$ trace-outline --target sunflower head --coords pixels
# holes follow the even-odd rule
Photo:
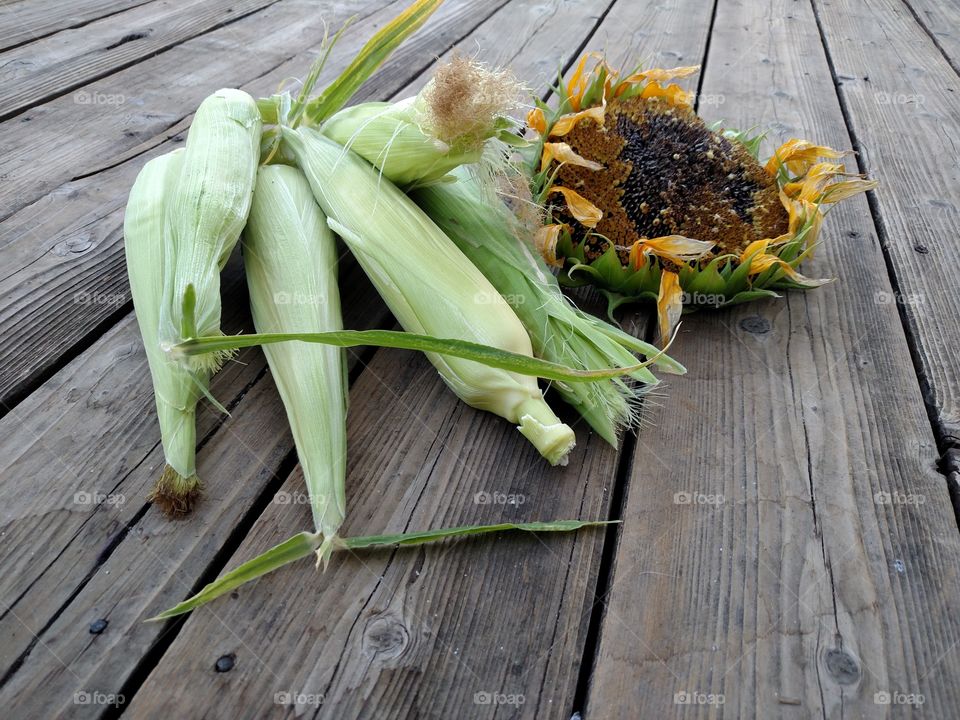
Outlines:
[[[581,165],[561,164],[555,182],[574,189],[598,207],[602,214],[595,233],[627,250],[640,240],[675,234],[712,241],[720,254],[739,254],[754,240],[781,235],[788,230],[789,217],[779,199],[779,187],[744,145],[708,128],[689,106],[677,106],[661,98],[633,97],[613,100],[607,105],[603,124],[590,120],[578,124],[565,138],[575,153],[602,165],[598,171]],[[588,254],[595,255],[606,250],[606,243],[596,237]]]
[[[554,111],[541,102],[528,116],[528,126],[538,139],[528,165],[533,195],[546,209],[547,224],[537,235],[537,245],[547,260],[561,269],[560,280],[568,284],[595,284],[608,295],[612,308],[625,300],[655,298],[660,309],[662,335],[667,338],[684,306],[706,305],[717,307],[763,296],[776,296],[775,289],[816,287],[826,281],[805,279],[795,268],[811,252],[823,217],[822,206],[875,186],[873,182],[857,177],[847,180],[843,165],[829,163],[844,154],[803,140],[789,140],[764,164],[757,159],[761,137],[705,124],[693,111],[691,94],[669,81],[696,73],[698,67],[641,70],[622,76],[595,54],[584,55],[568,85],[555,87],[560,103]],[[591,72],[585,69],[590,58],[596,61]]]

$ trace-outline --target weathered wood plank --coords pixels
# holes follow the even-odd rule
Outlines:
[[[11,432],[5,456],[9,462],[4,472],[35,484],[40,468],[51,467],[49,459],[36,451],[68,434],[79,447],[89,448],[93,457],[73,455],[76,475],[85,483],[75,488],[41,482],[42,491],[56,493],[59,500],[73,501],[70,491],[106,495],[115,490],[118,481],[125,483],[124,497],[143,497],[141,491],[134,495],[130,487],[148,487],[154,476],[156,460],[131,480],[125,477],[126,468],[140,469],[149,450],[156,454],[157,432],[152,416],[152,396],[141,358],[136,352],[131,366],[118,368],[100,341],[3,421],[12,429],[19,426],[21,433]],[[47,537],[44,544],[45,556],[32,556],[29,563],[7,578],[10,584],[0,595],[19,599],[14,609],[22,614],[26,607],[40,619],[30,625],[38,628],[64,602],[89,568],[73,561],[59,564],[66,577],[54,573],[45,565],[59,557],[91,559],[117,527],[107,524],[103,536],[85,532],[91,528],[83,525],[84,534],[76,541],[77,526],[68,519],[53,525],[58,537]],[[377,326],[388,314],[355,263],[349,262],[342,268],[344,304],[348,323],[360,327]],[[116,417],[117,423],[106,422],[103,427],[82,423],[78,414],[88,410],[81,404],[72,412],[62,406],[63,382],[71,384],[67,398],[83,399],[98,388],[109,388],[118,395],[110,401],[118,404],[105,419]],[[239,377],[229,371],[247,366],[234,363],[216,377],[214,393],[225,400],[247,390],[258,376],[263,365],[258,353]],[[100,457],[106,440],[130,448],[133,457],[113,473],[99,465],[96,484],[88,485],[85,466],[94,464]],[[27,537],[35,530],[30,509],[40,502],[6,508],[7,536]],[[225,291],[225,307],[234,311],[225,317],[226,327],[245,327],[247,301],[235,269],[234,291]],[[435,56],[449,45],[446,26],[434,32],[427,28],[416,45],[423,57]],[[19,632],[14,614],[7,618],[12,624],[4,656],[9,662],[20,655],[29,641],[29,633]],[[132,315],[122,323],[121,336],[128,355],[140,344]],[[409,50],[383,69],[396,85],[403,82],[397,64],[410,68],[410,60],[420,57]],[[331,57],[331,72],[345,65],[353,54]],[[41,408],[51,419],[47,424],[36,416]],[[28,589],[42,591],[40,595],[20,595]],[[22,417],[34,419],[36,423],[19,424]],[[117,330],[108,335],[110,342],[117,341]],[[130,424],[127,414],[141,422]],[[37,465],[24,466],[32,457]],[[38,582],[46,577],[54,583]]]
[[[50,621],[99,564],[125,527],[145,510],[145,498],[163,464],[151,385],[135,319],[130,315],[0,422],[2,431],[0,475],[10,496],[0,516],[0,527],[6,541],[0,549],[0,560],[7,571],[0,579],[0,594],[5,604],[0,619],[0,678],[10,672],[18,658],[30,647],[36,633]],[[260,384],[266,365],[259,350],[245,350],[215,377],[211,393],[229,407],[243,400],[236,413],[250,412],[251,401],[244,397]],[[389,316],[357,265],[347,264],[342,275],[346,326],[365,328],[381,326]],[[252,332],[244,283],[239,262],[231,264],[224,281],[225,310],[224,325],[228,332]],[[202,402],[197,422],[200,445],[230,447],[232,430],[220,427],[225,418]],[[264,436],[265,447],[284,446],[289,451],[290,440],[282,423],[272,435]],[[208,493],[214,503],[224,502],[217,493]],[[201,478],[207,481],[207,466],[200,468]],[[199,455],[201,464],[207,453],[223,451],[212,449]],[[216,475],[224,472],[214,464]],[[357,356],[351,351],[351,365]]]
[[[951,241],[960,222],[960,168],[952,155],[960,125],[960,80],[928,36],[899,2],[875,0],[839,7],[834,4],[814,3],[855,140],[859,146],[861,166],[881,181],[874,200],[882,218],[881,240],[893,271],[897,293],[892,296],[905,318],[926,401],[934,416],[942,444],[960,445],[960,355],[953,349],[960,345],[960,324],[954,268],[960,266],[960,246]]]
[[[601,536],[576,538],[512,538],[336,560],[324,579],[313,578],[308,563],[267,577],[240,591],[238,600],[211,605],[191,618],[127,711],[135,717],[148,717],[176,706],[216,707],[218,712],[263,716],[286,711],[277,707],[277,693],[305,694],[298,711],[315,712],[314,702],[323,697],[322,717],[385,717],[473,717],[505,712],[518,717],[566,716],[571,706],[590,613]],[[393,352],[378,352],[351,392],[348,535],[490,521],[498,517],[537,518],[605,515],[616,468],[616,452],[584,432],[570,467],[551,470],[502,420],[467,408],[446,391],[422,358],[407,361]],[[553,14],[560,4],[513,2],[476,33],[499,38],[481,58],[499,63],[515,43],[531,38],[513,64],[521,76],[526,58],[570,59],[569,41],[558,42],[556,29],[572,23],[570,15]],[[230,565],[253,556],[311,521],[301,508],[298,521],[285,521],[290,509],[271,507],[258,521]],[[170,673],[208,673],[218,656],[235,656],[232,672],[216,676],[215,696],[200,697],[200,684],[180,685],[172,696],[168,680]],[[482,493],[525,494],[529,500],[515,507],[478,505],[469,501]],[[524,696],[519,706],[483,705],[484,693]],[[545,22],[542,33],[531,36],[519,26]],[[295,638],[278,630],[297,617]],[[299,491],[299,473],[285,484],[284,492]],[[307,591],[299,596],[288,591],[301,577]],[[233,637],[224,639],[221,622],[234,629]]]
[[[917,19],[923,26],[956,72],[960,73],[960,8],[956,3],[946,2],[937,2],[933,0],[903,0]]]
[[[275,68],[295,54],[320,43],[324,18],[338,26],[352,12],[335,0],[328,0],[319,6],[306,0],[282,0],[259,13],[181,44],[168,51],[84,87],[86,92],[125,99],[121,105],[77,105],[71,97],[56,98],[4,124],[1,173],[6,191],[0,197],[0,216],[4,218],[65,182],[108,164],[124,151],[159,135],[191,113],[212,87],[241,86]],[[98,131],[78,142],[71,129],[96,127]]]
[[[10,405],[68,350],[78,344],[128,301],[121,242],[122,210],[128,190],[144,160],[167,149],[189,125],[189,118],[146,142],[130,160],[61,187],[0,224],[0,248],[5,260],[4,277],[0,281],[0,333],[11,340],[0,349],[0,402]],[[425,66],[493,10],[489,6],[460,1],[445,3],[428,27],[414,37],[358,92],[358,99],[391,94],[408,81],[412,73]],[[396,0],[387,7],[374,11],[376,4],[367,9],[371,14],[353,25],[332,53],[323,81],[328,81],[345,66],[377,26],[389,20],[406,5],[404,0]],[[312,47],[242,87],[256,95],[272,93],[283,79],[302,74],[316,56],[317,48]],[[322,34],[322,15],[314,13],[312,26],[290,26],[291,35],[306,38],[305,47]],[[332,24],[343,21],[327,15],[326,20]]]
[[[244,87],[310,48],[315,58],[323,33],[315,30],[325,19],[331,27],[339,27],[346,18],[359,11],[364,16],[379,10],[378,22],[385,23],[410,3],[393,1],[391,13],[382,10],[386,2],[325,0],[320,5],[310,0],[281,0],[259,13],[190,40],[82,88],[92,94],[125,98],[119,107],[75,104],[72,97],[59,98],[37,107],[5,124],[2,137],[0,175],[0,218],[4,218],[72,178],[85,175],[116,162],[124,152],[160,135],[189,116],[213,87]],[[496,0],[487,6],[458,0],[442,5],[432,19],[435,33],[445,29],[453,43],[479,19],[487,16],[506,0]],[[98,132],[78,143],[67,128],[96,127]],[[338,48],[341,53],[367,39],[355,27],[348,31],[353,41]],[[274,79],[267,91],[274,92],[279,79]],[[297,74],[305,72],[301,63],[297,65]],[[403,68],[403,73],[409,78],[411,68]]]
[[[278,0],[191,0],[185,3],[173,3],[168,0],[157,0],[94,22],[77,29],[65,30],[27,45],[0,53],[0,118],[9,118],[38,103],[69,91],[187,40],[256,12]],[[80,91],[71,96],[75,104],[104,104],[116,108],[124,103],[125,95],[112,96]]]
[[[522,695],[525,702],[510,713],[534,718],[538,700],[552,698],[565,714],[576,675],[575,660],[588,617],[577,612],[584,585],[590,581],[601,532],[576,537],[505,537],[396,553],[384,552],[337,558],[321,578],[307,561],[240,590],[237,597],[197,613],[133,702],[132,717],[148,717],[181,704],[260,717],[278,712],[276,693],[285,692],[326,697],[323,716],[382,717],[472,717],[492,714],[497,708],[474,703],[476,693]],[[350,422],[350,507],[345,533],[355,534],[518,519],[604,515],[603,479],[610,474],[616,453],[591,436],[569,467],[553,471],[496,417],[471,410],[451,397],[423,359],[382,352],[357,382]],[[311,523],[306,509],[271,505],[237,553],[244,559]],[[520,505],[474,503],[479,493],[524,496]],[[186,670],[206,679],[203,683],[179,684],[171,695],[169,678]],[[214,677],[211,664],[227,653],[236,656],[232,672]],[[551,649],[568,660],[553,678],[543,675]],[[283,488],[288,493],[303,492],[299,472]],[[232,637],[224,637],[222,622],[233,629]],[[213,695],[208,681],[217,678]]]
[[[659,425],[643,435],[636,454],[586,717],[660,717],[814,717],[907,715],[914,707],[883,707],[883,693],[922,693],[924,716],[941,717],[958,706],[960,543],[943,476],[935,471],[936,450],[895,307],[875,300],[891,292],[866,201],[858,197],[832,211],[825,225],[823,250],[804,267],[811,276],[840,276],[837,284],[781,300],[746,305],[727,313],[690,316],[673,353],[688,365],[689,375],[673,381],[671,399]],[[785,0],[769,0],[762,4],[721,0],[717,14],[702,92],[725,102],[702,108],[709,119],[723,117],[735,125],[772,124],[771,144],[798,133],[842,148],[850,144],[810,6]]]
[[[13,0],[0,7],[0,50],[38,40],[60,30],[78,27],[100,18],[144,4],[151,0],[75,0],[66,6],[59,0]]]

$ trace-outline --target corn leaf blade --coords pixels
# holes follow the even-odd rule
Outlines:
[[[246,583],[294,561],[308,556],[318,548],[320,544],[317,534],[301,532],[253,559],[244,563],[232,571],[204,587],[199,593],[152,618],[146,622],[165,620],[186,613],[219,597]]]
[[[547,532],[567,532],[586,527],[619,523],[621,521],[597,521],[561,520],[555,521],[465,526],[401,534],[340,538],[340,545],[342,549],[352,550],[391,546],[415,546],[451,537],[462,536],[471,536],[506,531]]]
[[[643,362],[625,367],[578,370],[556,363],[472,342],[397,331],[380,330],[344,331],[309,333],[271,333],[230,336],[211,336],[190,339],[173,347],[172,352],[176,355],[188,356],[223,350],[290,341],[312,342],[343,347],[354,347],[363,345],[429,352],[450,355],[519,374],[560,381],[583,382],[602,380],[631,374],[645,368],[661,359],[667,348]]]
[[[417,0],[378,32],[367,42],[347,68],[317,97],[307,104],[305,115],[311,123],[317,124],[334,114],[346,104],[359,88],[392,53],[399,45],[420,28],[440,5],[443,0]]]
[[[321,544],[320,534],[301,532],[242,565],[206,586],[194,596],[151,618],[147,622],[162,621],[191,611],[229,592],[247,582],[251,581],[285,565],[308,556],[317,551]],[[400,546],[415,546],[451,537],[480,535],[505,531],[548,532],[568,532],[587,527],[615,524],[621,521],[558,520],[551,521],[464,526],[399,534],[337,538],[331,549],[335,551],[367,549],[377,547]]]

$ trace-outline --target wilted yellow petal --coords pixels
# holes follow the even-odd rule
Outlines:
[[[679,86],[675,84],[671,84],[665,87],[654,81],[650,81],[645,87],[641,94],[643,99],[660,98],[665,100],[670,104],[676,106],[689,106],[692,104],[693,94],[684,90]]]
[[[812,252],[812,248],[816,241],[824,218],[824,213],[814,206],[812,212],[812,216],[809,227],[804,238],[804,245],[811,250],[807,252]]]
[[[575,111],[580,111],[583,94],[590,85],[592,77],[602,68],[606,70],[609,77],[616,74],[606,62],[603,55],[597,52],[588,52],[581,56],[576,69],[567,86],[567,93],[571,107]],[[590,73],[584,73],[587,61],[591,58],[597,59],[597,64]]]
[[[754,257],[751,263],[749,272],[752,275],[761,273],[775,266],[779,266],[784,272],[789,277],[794,281],[808,288],[814,288],[832,282],[832,279],[814,279],[808,278],[799,273],[788,263],[775,255],[769,254],[764,254]]]
[[[546,262],[550,265],[556,267],[562,266],[562,262],[557,257],[556,252],[556,248],[560,233],[564,226],[561,224],[550,224],[539,228],[534,237],[534,245]]]
[[[770,243],[770,239],[761,239],[751,242],[741,254],[740,259],[741,262],[746,262],[752,257],[756,257],[766,253],[766,250]]]
[[[698,260],[710,252],[714,246],[714,242],[693,239],[680,235],[669,235],[651,239],[643,239],[634,245],[639,246],[638,251],[648,252],[662,258],[678,264],[693,260]]]
[[[817,145],[805,140],[797,139],[791,139],[780,146],[766,164],[765,169],[771,175],[775,175],[781,166],[786,166],[791,175],[802,175],[821,158],[839,158],[848,153],[835,150],[827,146]]]
[[[670,271],[664,270],[661,275],[658,298],[657,303],[660,339],[661,346],[665,346],[670,340],[672,332],[681,317],[683,305],[682,298],[683,294],[678,274]]]
[[[541,135],[545,134],[546,128],[546,120],[543,111],[539,108],[534,108],[527,113],[527,125]]]
[[[576,111],[580,109],[580,100],[587,84],[587,79],[583,76],[586,63],[590,56],[589,52],[580,57],[576,70],[567,85],[567,91],[572,109]]]
[[[844,166],[839,164],[825,163],[818,163],[809,168],[802,180],[800,181],[801,189],[797,197],[800,201],[815,202],[820,200],[827,186],[837,177],[845,174]]]
[[[834,203],[861,192],[865,192],[876,188],[878,183],[874,180],[870,180],[862,178],[835,183],[827,186],[822,197],[822,202],[829,203]]]
[[[602,217],[602,211],[591,202],[574,191],[565,187],[553,186],[550,191],[551,193],[556,192],[563,194],[568,209],[573,216],[583,225],[591,228],[595,227]]]
[[[540,169],[541,172],[549,165],[552,160],[556,160],[562,163],[584,167],[593,170],[602,170],[604,165],[584,158],[575,152],[570,145],[564,142],[545,142],[543,148]]]
[[[700,69],[700,65],[695,66],[685,66],[665,69],[663,68],[653,68],[635,73],[627,78],[624,82],[634,83],[644,81],[652,81],[661,82],[673,79],[688,77],[697,73]]]
[[[805,277],[798,272],[788,263],[776,255],[767,252],[767,248],[772,244],[781,244],[785,239],[789,239],[793,234],[792,232],[774,239],[763,239],[751,242],[741,255],[741,262],[750,262],[749,271],[750,275],[760,274],[774,266],[779,265],[786,275],[796,282],[808,288],[814,288],[833,281],[828,279],[817,280]]]
[[[581,111],[563,115],[558,119],[550,131],[550,136],[562,136],[568,134],[580,121],[588,118],[598,122],[601,126],[604,122],[605,110],[604,106],[597,106]]]

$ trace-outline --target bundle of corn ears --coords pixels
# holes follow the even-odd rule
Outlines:
[[[441,0],[419,0],[368,41],[352,64],[316,97],[309,97],[335,39],[328,43],[296,97],[285,91],[257,101],[240,90],[221,89],[198,108],[185,148],[154,159],[144,167],[131,192],[125,224],[128,267],[136,311],[153,379],[166,466],[151,497],[170,516],[188,513],[200,490],[195,465],[195,407],[203,395],[211,400],[210,379],[237,348],[262,344],[288,417],[309,494],[314,526],[233,571],[160,617],[184,613],[251,579],[310,553],[325,565],[334,551],[379,545],[416,544],[447,537],[507,530],[566,531],[605,523],[574,520],[450,528],[392,536],[341,537],[345,512],[347,381],[342,347],[370,345],[423,351],[452,391],[470,405],[507,418],[552,466],[565,464],[576,440],[573,429],[556,416],[536,380],[549,379],[607,441],[616,445],[620,430],[636,423],[639,395],[657,382],[649,365],[680,373],[684,369],[658,349],[572,307],[545,265],[517,240],[506,205],[486,221],[479,210],[491,179],[507,167],[506,145],[521,142],[509,114],[520,92],[511,76],[459,58],[443,67],[417,96],[395,103],[369,103],[342,109],[356,90],[401,41],[422,25]],[[344,331],[337,287],[335,234],[343,240],[405,331]],[[221,330],[220,272],[240,239],[256,335],[226,336]],[[459,191],[447,195],[434,187],[460,177]],[[486,170],[452,176],[466,163]],[[417,190],[419,206],[407,193]]]

